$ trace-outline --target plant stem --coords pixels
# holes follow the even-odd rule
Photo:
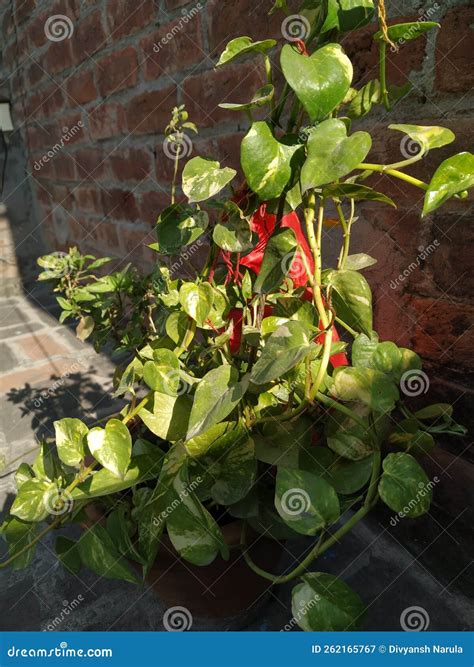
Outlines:
[[[20,556],[24,554],[43,538],[48,533],[61,523],[62,517],[58,516],[55,520],[42,531],[28,544],[8,559],[0,563],[0,570],[8,566],[13,562]]]
[[[390,112],[390,105],[388,92],[386,80],[386,42],[381,40],[379,50],[379,60],[380,82],[383,102],[386,110]]]
[[[424,182],[409,175],[388,166],[381,165],[369,163],[361,163],[355,168],[367,171],[374,171],[386,174],[397,178],[411,184],[424,190],[427,190],[429,186]]]

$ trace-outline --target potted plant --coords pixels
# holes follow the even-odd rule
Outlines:
[[[19,569],[31,563],[36,543],[45,535],[74,523],[83,527],[78,541],[60,534],[55,541],[59,560],[73,573],[84,565],[100,575],[136,583],[148,578],[167,601],[185,605],[191,613],[232,615],[245,608],[270,585],[294,580],[293,613],[302,630],[348,629],[355,627],[365,608],[358,594],[334,576],[317,570],[317,559],[381,502],[401,516],[419,517],[429,509],[433,487],[417,458],[435,447],[434,436],[441,433],[462,434],[465,430],[453,421],[451,405],[435,404],[413,412],[402,389],[425,378],[419,355],[390,341],[380,341],[373,328],[371,291],[362,271],[374,261],[367,255],[350,253],[351,232],[360,200],[395,207],[395,201],[365,184],[368,176],[379,171],[425,191],[422,215],[429,215],[451,197],[463,198],[474,183],[474,155],[462,152],[442,162],[428,184],[410,175],[410,167],[429,151],[453,142],[453,132],[441,127],[390,125],[420,145],[419,153],[393,165],[367,162],[372,136],[352,126],[376,104],[389,108],[405,91],[387,85],[385,71],[386,48],[401,39],[408,41],[437,26],[431,22],[386,26],[382,5],[379,30],[373,35],[380,48],[380,77],[358,90],[352,88],[352,64],[337,41],[343,34],[373,20],[375,9],[372,1],[341,2],[307,3],[299,18],[310,25],[304,40],[289,35],[278,56],[286,84],[277,98],[269,53],[277,45],[274,39],[237,38],[228,43],[217,64],[218,68],[250,53],[262,57],[269,81],[247,101],[221,105],[248,114],[249,128],[240,147],[245,184],[234,189],[235,171],[208,157],[193,157],[183,166],[181,199],[177,201],[177,173],[186,132],[197,131],[183,107],[175,108],[165,135],[175,150],[175,172],[169,206],[158,217],[154,247],[161,259],[151,274],[143,277],[134,267],[104,274],[109,259],[82,255],[77,249],[40,258],[41,280],[52,281],[63,311],[60,319],[76,318],[78,337],[92,340],[98,350],[108,342],[130,355],[127,363],[116,370],[115,395],[127,399],[122,411],[92,425],[68,416],[55,422],[56,442],[44,441],[33,465],[22,463],[16,473],[18,492],[2,529],[10,554],[1,565]],[[303,535],[315,540],[303,561],[283,574],[277,571],[280,541]],[[322,232],[325,224],[340,225],[343,240],[336,265],[328,267],[322,254]],[[199,246],[207,252],[191,280],[178,277],[161,260],[192,256]],[[209,586],[219,585],[218,605],[194,589],[190,570]],[[265,121],[252,118],[259,109],[269,110]],[[278,0],[273,10],[287,5]]]

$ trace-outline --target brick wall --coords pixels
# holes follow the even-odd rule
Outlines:
[[[84,250],[130,258],[145,266],[152,260],[145,245],[160,208],[167,203],[172,164],[163,151],[163,131],[173,105],[184,102],[201,131],[193,143],[193,154],[215,156],[230,166],[238,166],[238,143],[246,128],[246,117],[216,107],[223,100],[242,101],[264,81],[259,62],[252,59],[214,72],[215,59],[229,39],[243,33],[258,38],[281,35],[281,16],[266,16],[271,0],[199,0],[15,0],[0,3],[0,22],[3,38],[0,97],[12,100],[14,123],[24,137],[29,157],[29,180],[36,204],[35,215],[48,245],[60,249],[76,243]],[[401,202],[397,211],[375,206],[364,207],[355,230],[354,252],[364,249],[378,259],[378,266],[366,271],[375,291],[377,326],[383,337],[413,345],[438,371],[438,379],[453,397],[462,397],[474,364],[472,351],[472,279],[469,243],[473,235],[467,202],[452,202],[429,220],[420,223],[418,191],[389,181],[376,184]],[[441,22],[441,31],[409,44],[390,57],[389,81],[401,84],[407,75],[414,88],[398,109],[389,116],[382,109],[367,122],[375,138],[371,160],[400,160],[400,134],[385,130],[390,121],[445,125],[457,132],[456,144],[433,152],[415,174],[424,176],[452,152],[472,147],[472,51],[474,8],[464,0],[448,0],[425,3],[414,0],[387,1],[390,19],[417,20],[420,15]],[[346,37],[344,46],[354,61],[357,83],[377,77],[377,54],[368,28]],[[56,14],[66,16],[66,38],[55,41],[44,34],[47,21]],[[64,146],[50,160],[44,158],[63,137]],[[419,255],[436,241],[435,251],[422,260]],[[407,277],[402,274],[412,264]]]

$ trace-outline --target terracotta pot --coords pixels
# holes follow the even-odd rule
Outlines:
[[[148,582],[161,600],[169,607],[176,606],[186,607],[194,617],[220,619],[236,617],[258,609],[258,603],[263,602],[272,584],[252,571],[245,562],[239,547],[240,542],[241,522],[235,521],[222,527],[222,531],[225,541],[230,548],[229,560],[225,561],[219,556],[208,566],[195,566],[179,557],[168,537],[164,536],[155,562],[148,576]],[[281,543],[257,535],[250,545],[253,560],[267,570],[277,572],[283,549]]]
[[[181,558],[174,548],[167,535],[163,535],[155,562],[147,576],[147,583],[167,607],[182,606],[190,611],[194,620],[218,619],[225,620],[234,627],[240,627],[251,620],[265,601],[272,584],[252,571],[245,562],[240,550],[241,520],[236,520],[221,527],[223,537],[230,550],[229,560],[225,561],[219,555],[209,566],[195,566]],[[253,534],[249,538],[249,546],[254,563],[269,571],[278,573],[278,566],[283,554],[283,543]],[[84,528],[97,523],[104,524],[105,519],[100,507],[96,504],[91,504],[84,509],[90,521],[84,523]],[[140,567],[133,561],[132,567]]]

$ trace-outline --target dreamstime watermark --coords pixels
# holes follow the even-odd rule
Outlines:
[[[190,137],[186,133],[177,131],[176,132],[166,137],[163,142],[163,151],[166,156],[167,157],[172,160],[185,158],[191,155],[193,148],[193,143]]]
[[[74,32],[74,25],[70,18],[65,15],[59,14],[50,16],[46,21],[44,25],[44,32],[48,40],[55,42],[59,42],[71,38]]]
[[[179,258],[171,264],[170,269],[170,273],[172,276],[187,262],[188,262],[203,245],[204,241],[203,237],[199,237],[196,241],[182,249]]]
[[[33,406],[37,408],[41,407],[45,401],[51,398],[56,392],[65,382],[70,376],[73,372],[81,368],[81,364],[76,362],[56,380],[51,386],[46,389],[41,391],[38,397],[33,400]]]
[[[179,496],[172,501],[159,515],[153,518],[153,525],[158,528],[165,519],[193,492],[202,483],[203,479],[198,475],[187,487],[180,492]]]
[[[421,24],[426,22],[432,19],[433,15],[437,13],[440,9],[440,5],[436,2],[426,10],[419,10],[422,12],[416,22],[412,22],[400,38],[392,45],[390,49],[393,53],[398,52],[400,46],[401,46],[414,37],[417,33]]]
[[[310,497],[306,491],[300,488],[288,489],[282,496],[281,503],[282,508],[285,514],[292,516],[298,516],[308,511],[311,505]]]
[[[13,645],[8,648],[7,653],[8,657],[34,657],[32,658],[43,657],[72,658],[78,657],[83,658],[113,658],[113,652],[111,648],[90,648],[86,649],[80,648],[69,648],[67,642],[63,641],[58,646],[51,648],[17,648]]]
[[[417,155],[423,151],[423,147],[418,142],[413,139],[408,135],[405,135],[400,142],[400,152],[405,159],[408,159]],[[430,150],[424,150],[423,155],[427,156]]]
[[[279,632],[286,632],[290,631],[297,625],[299,625],[299,622],[306,616],[310,609],[318,603],[320,599],[319,595],[315,594],[308,602],[300,601],[300,609],[291,619]]]
[[[59,489],[55,488],[47,493],[45,498],[44,505],[49,514],[55,516],[60,516],[71,511],[74,503],[71,493],[64,489]]]
[[[436,249],[441,245],[437,238],[433,242],[426,246],[419,246],[418,249],[419,253],[416,257],[414,261],[410,263],[406,269],[394,280],[390,281],[390,287],[393,291],[404,282],[411,274],[415,270],[420,267],[421,263],[434,253]]]
[[[53,631],[76,609],[77,609],[84,600],[83,594],[80,594],[70,602],[66,600],[63,601],[63,608],[60,614],[50,621],[43,630],[49,632]]]
[[[400,627],[406,632],[416,632],[425,631],[428,629],[430,622],[430,618],[428,612],[423,607],[417,606],[412,606],[403,610],[400,616]]]
[[[416,495],[407,504],[403,509],[390,519],[390,525],[395,528],[402,518],[404,518],[422,501],[424,497],[430,494],[433,489],[440,480],[438,476],[434,476],[433,479],[428,481],[428,483],[420,482],[418,485],[418,489]]]
[[[281,268],[284,275],[286,275],[293,280],[300,280],[308,277],[304,263],[300,252],[299,251],[295,253],[291,252],[287,253],[281,260]]]
[[[281,33],[283,37],[289,41],[297,41],[307,39],[311,28],[309,20],[305,16],[297,14],[286,16],[281,25]]]
[[[182,9],[182,16],[164,36],[157,42],[153,43],[153,51],[157,53],[173,39],[204,7],[204,6],[200,1],[195,6],[189,9]]]
[[[80,120],[71,128],[63,127],[63,134],[58,142],[54,144],[52,148],[45,153],[40,159],[35,161],[34,165],[34,169],[38,171],[61,151],[65,145],[69,143],[80,130],[80,129],[84,128],[84,123]]]
[[[413,397],[419,396],[427,393],[430,385],[430,382],[428,376],[424,371],[417,369],[411,369],[404,372],[400,380],[400,389],[406,396]]]
[[[193,618],[191,612],[185,607],[179,606],[175,606],[166,610],[166,611],[163,617],[163,627],[169,632],[183,632],[191,629],[193,622]]]

